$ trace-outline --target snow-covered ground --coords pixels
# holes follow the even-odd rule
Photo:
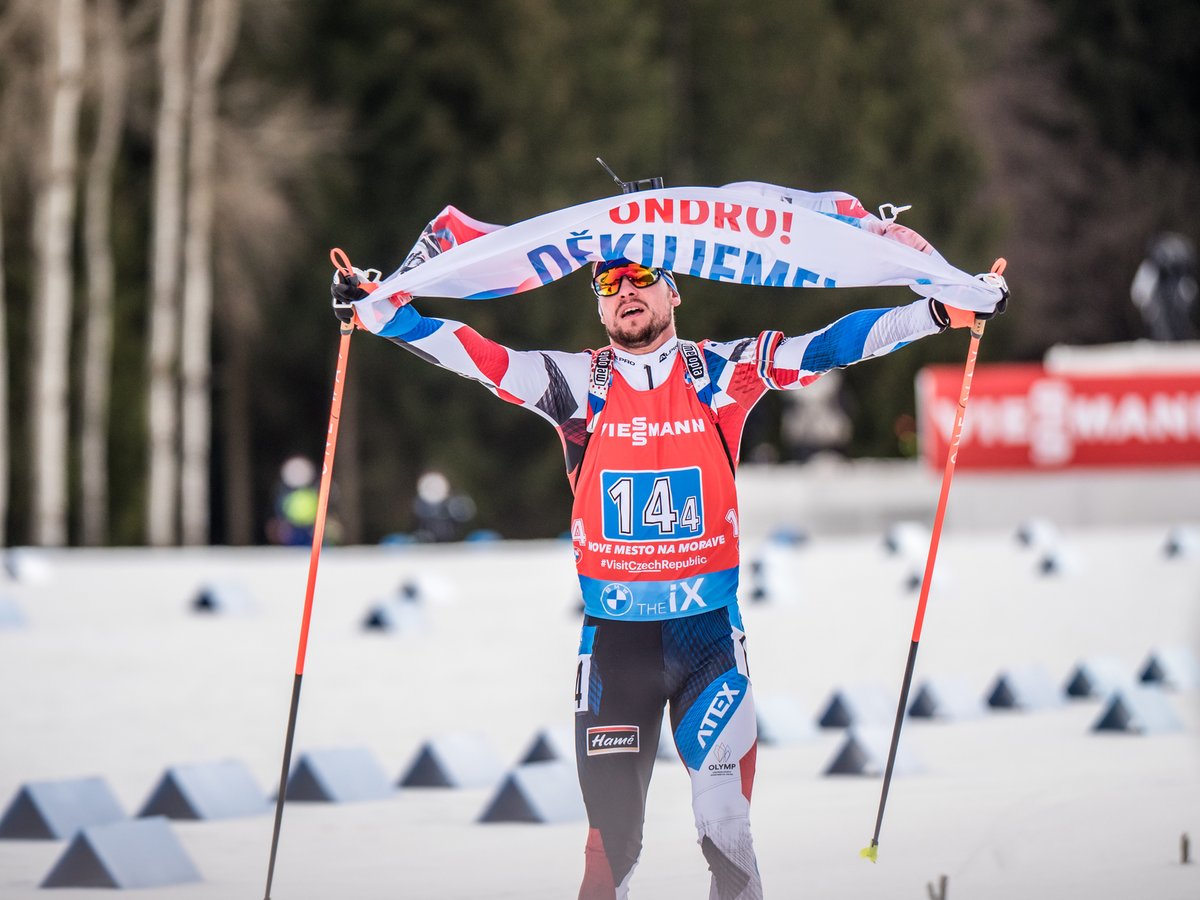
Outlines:
[[[1200,845],[1200,690],[1166,694],[1183,730],[1155,735],[1091,733],[1104,701],[1083,700],[1036,712],[993,711],[955,723],[908,719],[901,744],[925,769],[893,780],[876,865],[858,858],[873,829],[880,788],[878,777],[821,775],[846,736],[826,729],[803,742],[760,748],[752,818],[767,897],[919,898],[945,874],[951,898],[1194,898],[1200,895],[1200,863],[1180,864],[1181,834]],[[103,775],[129,813],[137,812],[168,765],[243,759],[267,793],[278,780],[308,561],[307,551],[263,549],[61,551],[21,558],[19,582],[0,580],[0,592],[24,610],[26,625],[0,629],[0,804],[6,805],[25,782]],[[480,731],[508,766],[516,763],[541,729],[571,724],[578,627],[577,594],[568,543],[548,542],[330,549],[322,556],[294,754],[325,747],[365,746],[394,779],[430,737]],[[1157,525],[1064,529],[1061,572],[1041,574],[1040,551],[1015,541],[1016,526],[944,537],[914,680],[957,677],[981,698],[999,674],[1040,664],[1059,688],[1084,658],[1113,657],[1133,673],[1155,648],[1184,646],[1200,657],[1200,554],[1169,559],[1163,551],[1171,521]],[[287,805],[272,896],[276,898],[560,898],[574,896],[582,868],[585,824],[477,824],[494,789],[404,789],[375,802]],[[876,685],[895,698],[904,669],[918,593],[908,583],[921,562],[886,551],[882,533],[827,537],[818,532],[800,548],[754,543],[744,547],[746,588],[756,559],[768,599],[742,603],[757,696],[795,701],[816,715],[836,689]],[[661,759],[650,791],[644,852],[633,891],[640,898],[707,897],[707,870],[695,842],[686,776],[677,762]],[[264,815],[170,825],[203,877],[202,883],[140,891],[143,896],[202,899],[262,896],[273,820]],[[45,895],[37,886],[66,848],[65,842],[0,841],[0,896],[14,900]],[[369,608],[407,581],[420,585],[425,626],[386,635],[360,627]],[[197,615],[189,606],[204,583],[238,585],[254,603],[244,614]],[[95,891],[63,888],[55,897],[93,896]]]

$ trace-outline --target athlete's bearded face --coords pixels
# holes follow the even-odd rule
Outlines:
[[[674,308],[680,304],[680,296],[672,289],[667,279],[660,277],[655,283],[644,288],[635,287],[627,278],[622,278],[617,294],[599,299],[601,320],[613,345],[634,353],[646,353],[655,350],[675,335]]]

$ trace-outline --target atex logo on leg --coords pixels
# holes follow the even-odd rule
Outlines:
[[[701,721],[696,736],[699,746],[705,749],[708,745],[706,740],[712,737],[724,726],[727,716],[740,702],[739,697],[743,691],[732,688],[727,681],[722,683],[712,699]]]
[[[587,729],[587,756],[615,753],[639,753],[639,744],[640,730],[638,725],[611,725],[591,727]]]

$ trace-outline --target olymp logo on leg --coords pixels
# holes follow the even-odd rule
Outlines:
[[[639,744],[640,730],[638,725],[611,725],[607,726],[588,727],[587,732],[587,756],[615,753],[639,753]]]
[[[717,743],[713,753],[713,761],[708,764],[706,768],[710,776],[729,776],[736,775],[738,771],[738,763],[730,760],[732,753],[731,749],[726,743]]]

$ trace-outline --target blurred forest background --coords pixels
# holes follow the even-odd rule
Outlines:
[[[939,0],[886,4],[865,0],[759,0],[751,5],[702,0],[514,0],[504,3],[421,3],[410,0],[0,0],[0,545],[250,544],[265,541],[280,464],[293,453],[321,459],[338,333],[328,307],[329,247],[342,246],[358,265],[394,269],[427,221],[449,202],[481,220],[506,224],[617,190],[593,159],[601,155],[626,179],[663,175],[670,186],[760,180],[811,190],[849,190],[871,210],[884,202],[914,204],[904,218],[961,268],[980,272],[1004,254],[1016,302],[987,332],[986,360],[1037,360],[1050,344],[1119,342],[1145,336],[1128,289],[1151,236],[1165,229],[1200,238],[1200,5],[1191,0]],[[332,507],[342,542],[369,542],[413,528],[412,495],[419,474],[436,467],[478,504],[473,524],[515,538],[558,534],[570,505],[559,443],[541,420],[365,334],[353,340]],[[859,307],[908,303],[908,291],[780,291],[682,280],[681,333],[690,337],[736,338],[769,327],[800,334]],[[459,319],[514,347],[589,348],[603,340],[582,275],[520,297],[485,303],[424,299],[423,311]],[[913,375],[923,363],[961,359],[966,341],[943,335],[846,372],[855,424],[851,455],[896,456],[905,451],[894,424],[913,407]],[[751,440],[768,448],[778,441],[779,397],[767,398],[751,425]]]

